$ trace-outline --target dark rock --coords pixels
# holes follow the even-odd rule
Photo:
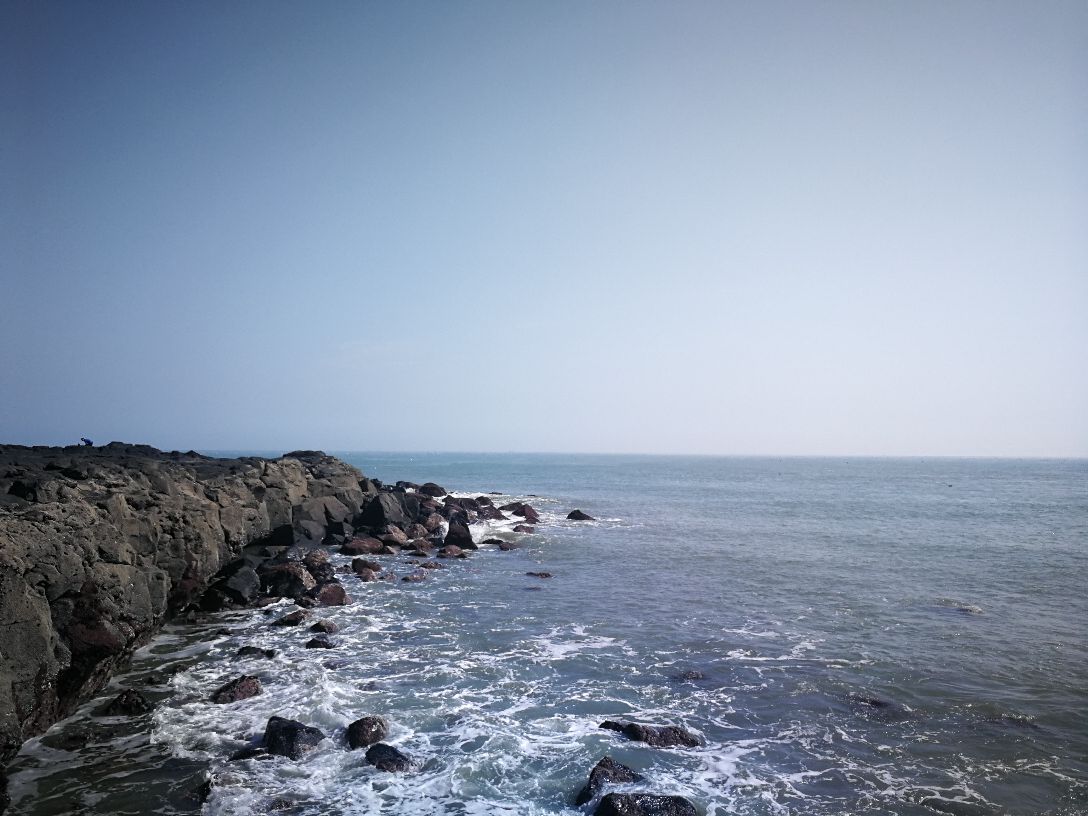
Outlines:
[[[419,570],[402,577],[402,582],[420,582],[426,579],[426,572]]]
[[[369,569],[364,568],[360,568],[353,571],[360,581],[367,582],[372,582],[379,579],[379,573]]]
[[[271,625],[278,626],[296,626],[301,624],[312,615],[307,610],[298,610],[289,613],[274,621]]]
[[[236,654],[236,657],[254,657],[266,659],[273,659],[276,655],[278,650],[272,649],[266,649],[249,645],[241,647]]]
[[[512,502],[498,508],[502,511],[512,512],[512,514],[523,518],[528,522],[534,524],[540,521],[538,512],[529,504],[521,502]]]
[[[499,541],[497,545],[500,551],[509,551],[518,549],[520,546],[519,544],[512,542],[503,541]]]
[[[477,545],[473,542],[471,534],[467,526],[459,522],[450,522],[449,529],[445,537],[444,542],[444,546],[456,546],[462,549],[477,549]]]
[[[134,716],[152,711],[154,707],[152,703],[137,690],[131,689],[124,691],[110,702],[98,710],[98,714],[104,716]]]
[[[630,740],[643,742],[653,747],[696,747],[702,744],[701,739],[694,733],[679,726],[651,726],[635,723],[625,723],[608,720],[601,723],[599,727],[606,729],[620,732]]]
[[[535,528],[528,525],[520,524],[516,525],[512,528],[513,532],[524,533],[535,533]]]
[[[442,564],[435,561],[426,561],[418,565],[422,569],[444,569],[445,565]]]
[[[413,523],[408,526],[405,531],[405,534],[409,540],[421,539],[427,537],[431,531],[429,530],[423,525],[419,523]]]
[[[437,553],[437,557],[442,558],[466,558],[467,554],[463,552],[461,548],[453,545],[448,545],[441,548]]]
[[[641,781],[645,778],[630,768],[615,761],[610,756],[604,756],[594,767],[591,771],[587,783],[578,794],[575,803],[578,807],[587,804],[599,794],[605,786],[632,783]]]
[[[339,628],[337,624],[330,620],[324,619],[316,622],[309,628],[311,632],[327,634],[332,634],[338,632]]]
[[[228,761],[237,761],[249,759],[254,759],[271,758],[272,754],[266,750],[263,746],[248,746],[237,751],[229,756]]]
[[[349,746],[353,749],[370,746],[380,742],[388,736],[388,723],[384,718],[377,716],[366,716],[351,723],[347,729],[347,739]]]
[[[580,510],[576,509],[568,514],[566,518],[569,520],[584,521],[594,521],[596,519]]]
[[[444,488],[432,482],[426,482],[418,488],[418,492],[428,496],[436,497],[441,497],[447,495],[448,491]]]
[[[429,533],[433,533],[441,528],[442,522],[443,521],[442,516],[433,512],[429,514],[422,520],[421,524]]]
[[[264,736],[264,748],[270,754],[285,756],[296,761],[307,753],[315,749],[325,736],[319,729],[285,718],[274,716],[268,720]]]
[[[347,555],[371,555],[380,553],[384,547],[384,543],[374,537],[356,537],[344,544],[341,548],[340,553]]]
[[[310,649],[328,649],[335,648],[334,644],[326,635],[319,635],[306,642],[305,648]]]
[[[379,540],[388,545],[403,545],[408,543],[409,539],[408,535],[401,529],[390,524],[385,534],[379,536]]]
[[[679,681],[696,681],[706,679],[706,675],[702,671],[693,669],[687,669],[671,675],[672,679]]]
[[[352,570],[357,571],[364,569],[370,570],[376,572],[380,572],[382,568],[381,564],[377,561],[370,559],[356,558],[352,560],[351,566]]]
[[[243,675],[223,685],[212,694],[211,701],[218,704],[227,704],[252,697],[262,693],[262,685],[256,676]]]
[[[531,571],[526,573],[526,575],[531,577],[535,577],[543,579],[551,578],[553,573],[541,571]]]
[[[412,763],[409,757],[391,745],[380,742],[371,746],[368,750],[365,757],[367,762],[382,771],[395,772],[409,771],[412,767]]]
[[[402,500],[398,494],[384,492],[378,494],[369,500],[357,520],[357,526],[383,530],[392,523],[402,528],[413,521],[413,518],[409,518]]]
[[[266,593],[272,596],[294,598],[300,597],[315,587],[317,583],[313,577],[303,564],[296,562],[263,565],[259,571],[262,585]]]
[[[594,816],[698,816],[698,811],[692,802],[680,796],[662,796],[650,794],[628,794],[610,793],[604,796],[594,812]]]
[[[348,604],[351,600],[341,584],[337,582],[330,582],[322,585],[316,590],[313,596],[320,606],[339,606]]]
[[[219,572],[219,579],[213,583],[211,588],[225,596],[234,604],[243,605],[251,603],[257,599],[261,588],[261,579],[251,564],[245,559],[237,559]]]

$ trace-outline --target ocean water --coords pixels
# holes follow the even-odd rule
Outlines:
[[[606,753],[648,777],[642,788],[689,797],[705,814],[1088,814],[1088,461],[1048,461],[340,454],[372,477],[437,482],[466,496],[493,491],[532,502],[545,518],[534,535],[512,534],[499,523],[474,532],[520,542],[512,553],[489,548],[433,572],[423,583],[343,581],[354,603],[315,612],[340,624],[332,651],[302,648],[311,633],[273,628],[264,610],[222,614],[207,625],[173,625],[137,655],[132,668],[100,698],[26,747],[11,767],[12,814],[201,812],[192,792],[207,773],[215,779],[206,814],[579,814],[571,802],[594,764]],[[271,715],[289,716],[320,728],[329,738],[300,762],[280,758],[227,762],[229,754],[257,740]],[[366,714],[382,714],[392,723],[389,740],[418,763],[412,774],[379,773],[343,742],[346,724]],[[598,727],[605,718],[684,726],[702,735],[703,747],[657,750]],[[143,687],[158,708],[134,720],[89,717],[94,706],[153,671],[163,672],[162,683]],[[260,676],[265,693],[225,707],[207,702],[213,689],[244,672]],[[236,659],[233,654],[246,643],[280,650],[274,660]],[[574,507],[599,519],[586,524],[564,520]],[[412,570],[400,556],[385,559],[398,575]]]

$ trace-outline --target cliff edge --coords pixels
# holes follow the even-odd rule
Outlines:
[[[0,763],[6,763],[26,739],[43,731],[102,688],[112,672],[169,619],[198,599],[221,567],[238,558],[247,545],[321,544],[336,526],[357,515],[378,488],[354,467],[318,451],[298,451],[273,460],[259,458],[217,459],[194,453],[163,452],[148,446],[113,443],[99,448],[0,446]]]

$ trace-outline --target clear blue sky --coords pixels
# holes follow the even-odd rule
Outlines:
[[[799,454],[1088,455],[1088,2],[290,2],[5,2],[0,7],[0,441],[43,444],[118,439],[182,448],[594,451]]]

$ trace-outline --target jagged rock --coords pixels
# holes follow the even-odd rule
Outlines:
[[[384,530],[388,525],[392,524],[403,528],[414,520],[408,517],[402,500],[398,494],[383,492],[370,499],[357,519],[357,525],[373,529]]]
[[[631,783],[642,781],[644,777],[630,768],[615,761],[609,756],[604,756],[594,767],[591,771],[587,783],[580,791],[574,803],[578,806],[585,805],[598,795],[606,785],[615,785]]]
[[[594,521],[596,519],[580,510],[576,509],[568,514],[566,518],[569,520],[584,521]]]
[[[702,744],[701,739],[693,732],[678,726],[652,726],[629,722],[625,723],[608,720],[600,724],[601,728],[620,732],[630,740],[644,742],[653,747],[672,747],[676,746],[691,747],[696,747]]]
[[[366,716],[351,723],[347,729],[347,741],[352,749],[370,746],[380,742],[388,736],[388,724],[384,718],[377,716]]]
[[[409,757],[394,747],[380,742],[369,748],[365,756],[367,762],[382,771],[395,772],[407,771],[411,769],[412,763]]]
[[[285,756],[296,761],[307,753],[315,749],[325,736],[319,729],[285,718],[274,716],[268,720],[264,736],[264,748],[270,754]]]
[[[212,694],[211,699],[213,703],[223,704],[230,703],[249,698],[262,693],[262,685],[256,676],[243,675],[223,685]]]
[[[610,793],[604,796],[594,812],[594,816],[698,816],[698,811],[692,802],[680,796],[662,796],[642,793],[630,794]]]
[[[452,520],[449,525],[449,529],[445,537],[444,542],[444,546],[456,546],[463,550],[470,549],[475,550],[478,546],[473,542],[471,534],[466,525]]]
[[[319,605],[324,606],[340,606],[350,603],[350,599],[341,584],[337,582],[330,582],[322,585],[316,590],[313,596]]]
[[[106,716],[131,716],[146,713],[152,711],[154,707],[152,703],[138,691],[133,689],[129,689],[124,691],[106,705],[98,710],[98,714]]]

